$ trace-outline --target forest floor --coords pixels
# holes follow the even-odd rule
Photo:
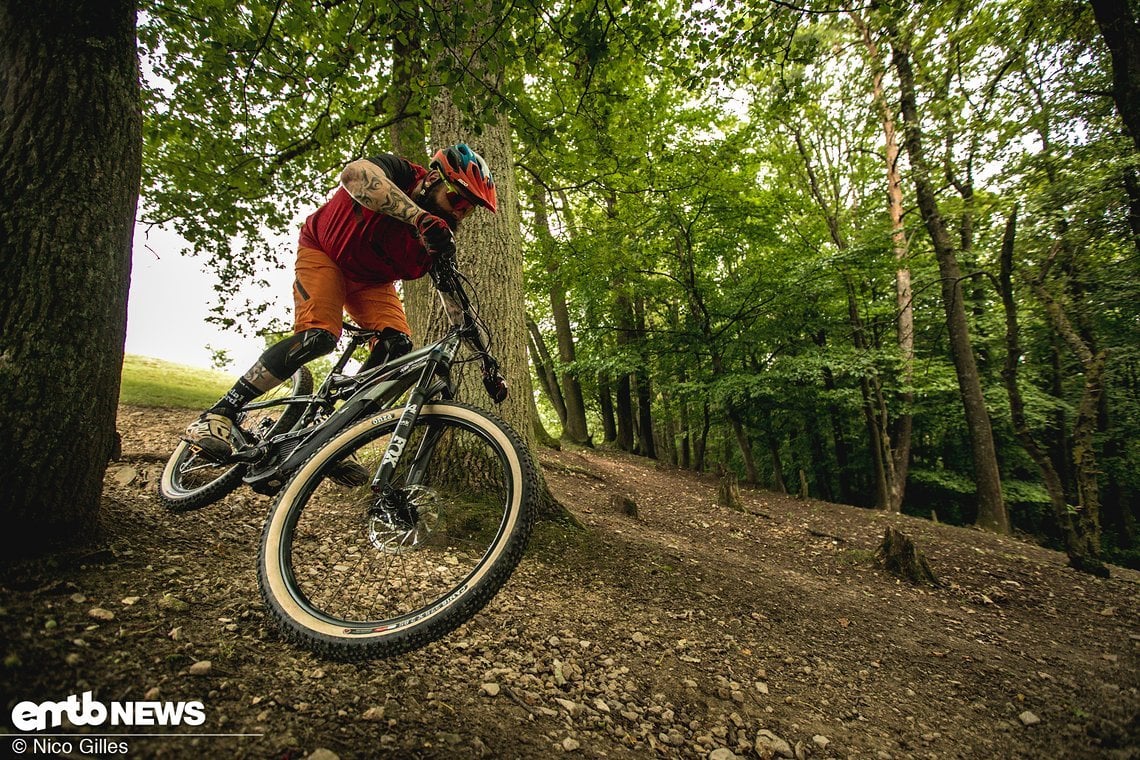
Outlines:
[[[203,758],[701,758],[1140,758],[1140,573],[1115,567],[1106,581],[1069,570],[1063,555],[1027,541],[839,505],[742,488],[743,512],[717,506],[717,479],[668,469],[637,457],[595,450],[540,453],[550,489],[585,529],[541,523],[520,569],[485,610],[446,639],[398,659],[351,664],[324,661],[283,642],[264,613],[256,586],[256,551],[267,500],[244,489],[212,507],[182,515],[167,514],[155,498],[155,481],[187,418],[187,411],[122,407],[123,459],[107,470],[102,534],[90,549],[12,568],[0,578],[4,726],[18,701],[59,701],[88,691],[99,702],[202,702],[206,718],[202,725],[130,730],[159,735],[80,741],[84,728],[64,728],[67,756]],[[916,586],[898,580],[878,567],[874,555],[889,525],[913,537],[942,585]],[[628,495],[638,504],[635,518],[613,506],[614,495]]]

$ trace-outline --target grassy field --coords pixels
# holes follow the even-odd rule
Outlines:
[[[144,406],[174,407],[200,410],[210,406],[231,387],[235,379],[233,374],[189,367],[147,357],[127,355],[124,361],[120,399],[120,403]]]

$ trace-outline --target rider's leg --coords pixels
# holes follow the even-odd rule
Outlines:
[[[271,346],[222,398],[187,428],[186,438],[215,456],[224,457],[230,453],[230,434],[232,423],[245,404],[283,382],[305,363],[333,351],[341,330],[341,316],[344,304],[344,281],[339,269],[324,253],[313,249],[301,248],[298,253],[294,286],[295,314],[294,334]]]
[[[382,332],[381,337],[372,344],[370,355],[361,368],[361,372],[408,353],[412,348],[410,330],[401,301],[393,283],[373,284],[362,284],[346,280],[345,309],[360,326]]]

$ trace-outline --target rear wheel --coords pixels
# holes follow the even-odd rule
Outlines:
[[[289,639],[330,658],[354,660],[400,654],[440,638],[476,614],[504,584],[523,555],[531,531],[537,487],[537,472],[517,435],[498,419],[467,405],[447,402],[425,405],[409,437],[392,483],[399,495],[400,510],[384,514],[370,509],[378,501],[369,484],[387,449],[401,410],[383,413],[358,423],[315,453],[283,490],[266,521],[259,557],[259,581],[269,611]],[[365,482],[352,488],[332,479],[350,461],[369,475]]]
[[[240,484],[248,464],[216,463],[186,441],[181,441],[167,462],[158,485],[159,499],[166,507],[177,512],[197,509],[217,501],[230,493]],[[259,441],[286,431],[295,424],[303,412],[302,404],[291,404],[247,411],[238,417],[231,443],[235,448],[243,444],[241,436],[247,441]],[[289,380],[263,396],[259,401],[311,393],[313,389],[313,376],[306,367],[301,367]]]

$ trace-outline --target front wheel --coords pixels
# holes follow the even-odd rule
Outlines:
[[[467,405],[443,401],[425,406],[412,430],[392,482],[400,501],[399,515],[374,509],[377,499],[369,484],[387,449],[401,410],[386,412],[360,422],[317,451],[282,490],[266,521],[259,556],[259,580],[264,601],[287,638],[324,656],[344,660],[393,656],[437,640],[475,615],[504,584],[523,556],[534,518],[537,483],[536,469],[518,436],[497,418]],[[354,484],[343,477],[346,470],[366,474]]]
[[[248,465],[216,462],[205,456],[194,446],[183,440],[178,444],[165,466],[157,487],[160,500],[168,509],[177,512],[198,509],[221,499],[240,485]],[[249,410],[240,415],[234,428],[231,443],[235,448],[243,444],[242,435],[249,441],[260,441],[289,430],[304,412],[301,404],[287,404]],[[270,401],[276,398],[311,394],[313,389],[313,376],[306,367],[300,367],[289,380],[264,396],[260,401]]]

